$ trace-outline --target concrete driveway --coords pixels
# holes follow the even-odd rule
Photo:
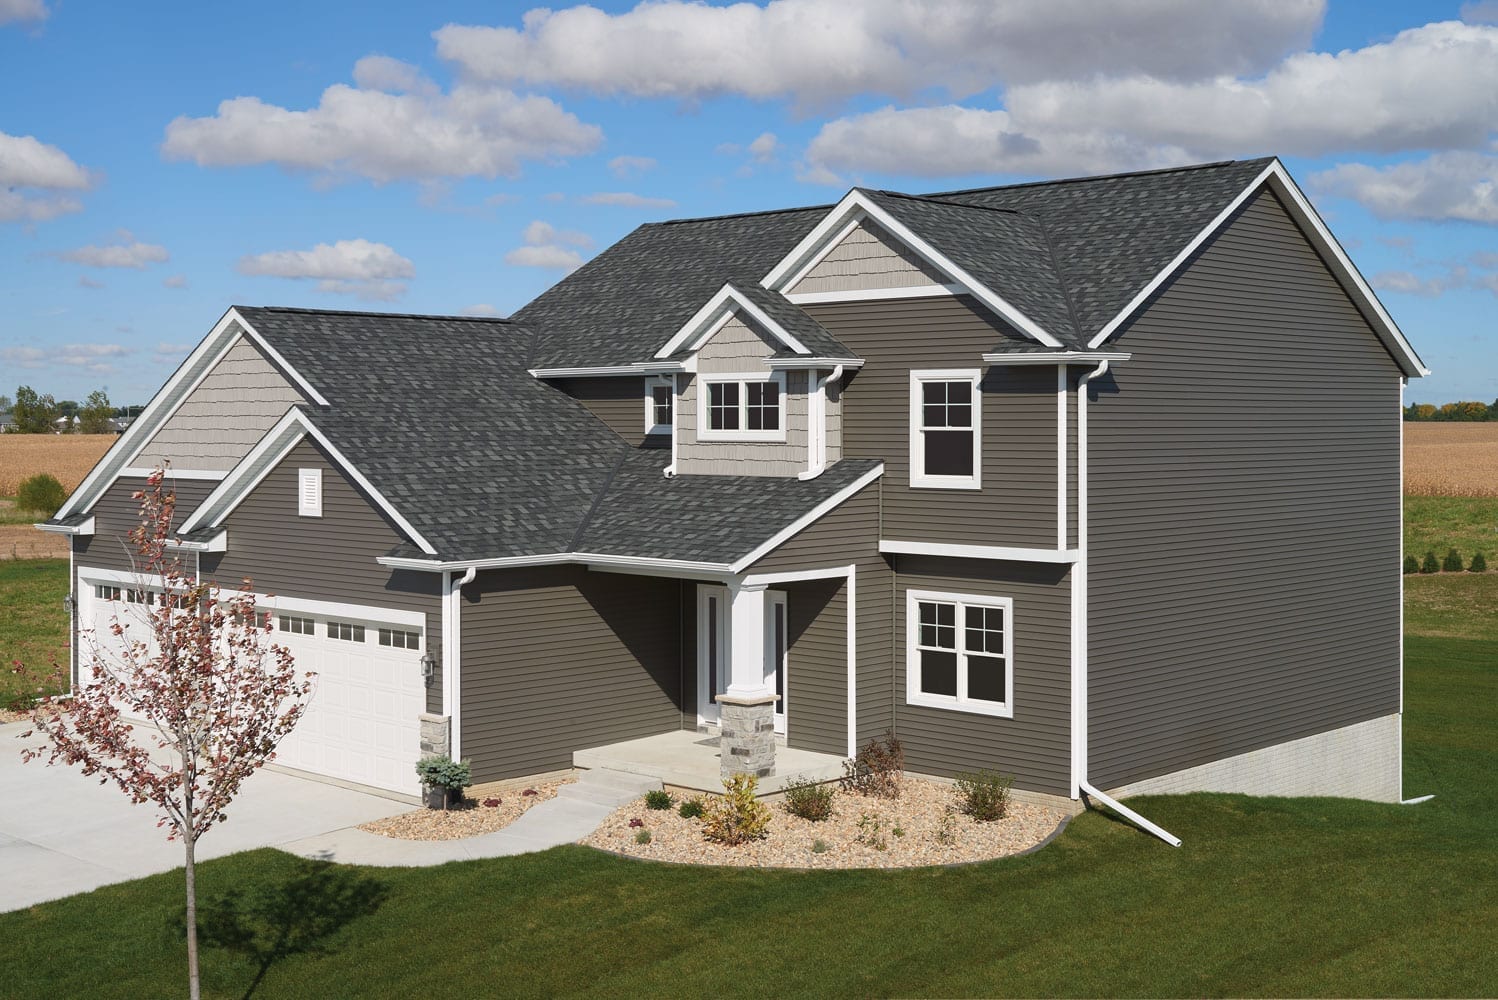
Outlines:
[[[183,848],[179,841],[168,843],[157,823],[158,812],[152,804],[134,805],[115,787],[82,776],[78,768],[21,762],[19,734],[31,727],[25,722],[0,725],[0,873],[0,913],[183,866]],[[258,847],[283,845],[416,808],[402,802],[264,769],[246,781],[223,823],[214,827],[198,845],[199,861]]]

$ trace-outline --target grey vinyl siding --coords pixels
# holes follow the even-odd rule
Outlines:
[[[153,467],[167,460],[178,469],[209,471],[231,470],[291,407],[304,401],[302,395],[251,342],[242,335],[202,380],[132,462],[138,467]]]
[[[789,583],[775,588],[786,592],[789,639],[786,696],[787,746],[842,756],[847,753],[847,679],[848,669],[847,590],[844,578]]]
[[[463,591],[462,650],[462,755],[472,761],[474,780],[480,782],[572,767],[572,751],[679,729],[682,685],[678,580],[591,572],[581,567],[564,566],[481,572]]]
[[[1119,337],[1118,346],[1134,354],[1090,400],[1090,775],[1102,787],[1151,777],[1397,712],[1400,706],[1400,373],[1392,359],[1271,192],[1261,193],[1231,222]]]
[[[578,401],[619,436],[633,446],[664,449],[670,446],[670,434],[646,434],[644,424],[644,404],[645,380],[640,377],[588,377],[551,380],[557,387]]]
[[[861,746],[895,729],[894,642],[893,608],[895,576],[888,558],[876,553],[872,555],[861,554],[856,563],[856,619],[857,623],[856,712],[857,744]]]
[[[424,648],[441,659],[441,574],[394,570],[378,565],[376,559],[405,539],[356,485],[348,480],[316,444],[306,439],[294,447],[225,520],[228,550],[222,554],[204,553],[201,562],[202,575],[234,589],[247,577],[256,591],[281,596],[418,612],[425,615]],[[298,470],[302,468],[322,469],[322,518],[298,516]],[[441,676],[428,689],[428,712],[441,712]],[[411,670],[419,670],[417,655],[413,653]]]
[[[878,556],[880,480],[876,480],[752,564],[744,572],[748,574],[774,573],[847,566],[859,559]]]
[[[1054,794],[1070,795],[1070,568],[1064,565],[898,556],[896,564],[897,583],[893,610],[898,734],[904,746],[907,769],[946,776],[982,768],[1015,775],[1015,787]],[[906,601],[910,589],[1012,598],[1013,604],[1013,718],[1005,718],[906,704]]]
[[[876,223],[866,220],[853,229],[819,261],[791,291],[796,293],[859,290],[881,288],[937,285],[947,281],[941,272],[921,259]]]
[[[883,491],[883,538],[959,544],[1046,547],[1055,546],[1058,497],[1056,467],[1057,407],[1054,367],[986,367],[980,358],[1003,338],[1004,322],[962,296],[812,305],[803,307],[866,363],[847,380],[842,403],[842,455],[857,458],[881,458],[886,464]],[[909,484],[910,371],[925,369],[976,369],[982,371],[982,490],[913,489]]]
[[[73,550],[77,565],[128,572],[133,570],[135,549],[128,539],[128,533],[139,525],[140,501],[132,498],[132,493],[147,489],[145,477],[120,477],[101,494],[91,510],[95,519],[95,534],[91,536],[73,536]],[[219,484],[211,480],[168,479],[164,482],[167,490],[175,495],[174,522],[179,526],[186,521],[193,511]]]

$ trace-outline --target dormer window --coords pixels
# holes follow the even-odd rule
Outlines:
[[[702,440],[785,441],[785,377],[783,373],[776,373],[768,377],[757,375],[702,375],[698,398],[699,418],[698,438]]]
[[[673,425],[674,385],[674,376],[658,376],[645,379],[645,434],[671,434]]]

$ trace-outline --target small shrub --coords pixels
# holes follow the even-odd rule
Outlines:
[[[672,796],[664,790],[649,790],[643,798],[648,809],[655,810],[669,810],[674,804]]]
[[[1441,567],[1443,572],[1462,572],[1464,569],[1464,564],[1462,558],[1456,549],[1453,548],[1448,550]]]
[[[704,816],[706,809],[704,801],[700,796],[688,799],[682,802],[677,812],[682,818],[689,819],[700,818]]]
[[[1006,815],[1010,790],[1013,780],[1012,776],[986,770],[961,774],[956,778],[956,785],[962,811],[978,821],[989,822],[1001,819]]]
[[[956,844],[956,818],[952,809],[948,806],[943,812],[933,835],[934,840],[939,844],[945,846],[950,846]]]
[[[812,853],[821,854],[828,852],[830,848],[826,841],[819,838],[813,841],[811,848]]]
[[[66,500],[66,492],[60,482],[49,473],[39,473],[22,481],[17,488],[16,506],[22,510],[39,512],[49,517],[53,516]]]
[[[889,799],[898,798],[904,768],[903,747],[897,737],[888,732],[883,738],[872,740],[850,760],[844,762],[844,777],[840,780],[843,788],[861,795]]]
[[[1419,562],[1414,555],[1407,555],[1404,560],[1403,567],[1404,574],[1413,574],[1419,572]]]
[[[1428,551],[1423,560],[1420,569],[1420,573],[1425,574],[1431,574],[1439,572],[1440,564],[1433,551]]]
[[[710,841],[730,846],[734,846],[764,837],[771,817],[770,809],[754,797],[758,779],[751,775],[738,774],[724,781],[725,794],[708,807],[704,818],[703,835]]]
[[[460,791],[472,784],[471,777],[471,768],[468,761],[454,761],[445,755],[421,759],[416,765],[416,770],[423,784],[432,787],[439,787]]]
[[[498,808],[502,803],[502,799],[495,797],[483,799],[483,806],[487,808]]]
[[[867,813],[862,813],[858,822],[858,832],[855,837],[855,841],[879,851],[887,850],[888,845],[883,832],[883,821],[881,817]]]
[[[1487,567],[1485,558],[1481,552],[1474,554],[1468,571],[1475,573],[1483,573],[1487,572]]]
[[[651,843],[652,835],[649,829],[642,828],[637,831],[634,839],[636,843],[642,845]]]
[[[788,813],[813,822],[826,821],[832,815],[833,789],[831,785],[802,779],[796,779],[786,783],[784,807]]]

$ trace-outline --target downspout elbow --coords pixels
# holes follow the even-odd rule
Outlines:
[[[809,428],[808,447],[811,452],[808,469],[797,476],[798,480],[807,481],[814,479],[821,475],[826,469],[826,386],[841,379],[844,371],[844,365],[838,364],[825,376],[817,380],[816,391],[821,400],[817,425]],[[814,448],[810,440],[814,434],[818,440]]]

